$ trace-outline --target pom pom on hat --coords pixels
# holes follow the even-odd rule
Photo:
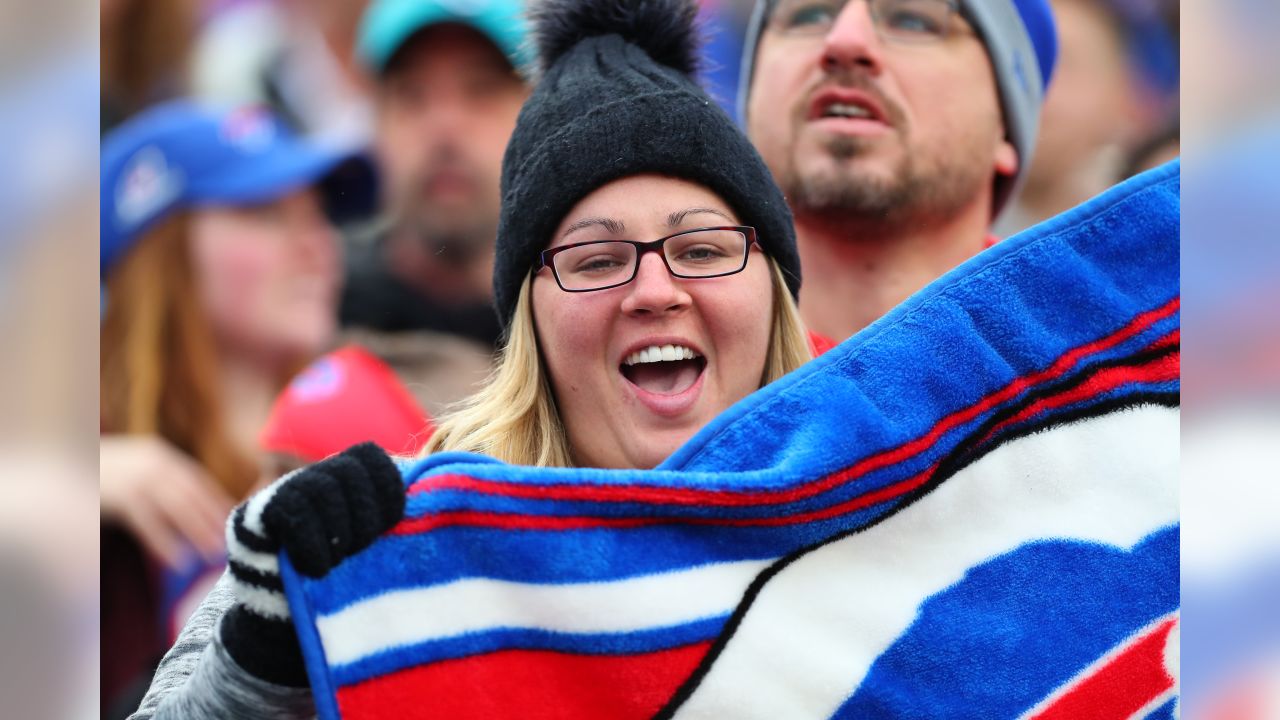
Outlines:
[[[654,61],[690,76],[695,75],[699,69],[698,40],[696,26],[697,8],[694,4],[680,0],[546,0],[531,7],[530,15],[537,52],[539,70],[544,72],[577,43],[590,37],[616,34],[645,51]]]

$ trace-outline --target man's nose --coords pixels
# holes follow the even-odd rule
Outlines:
[[[456,99],[445,96],[441,98],[429,107],[424,109],[419,123],[421,131],[436,135],[451,135],[467,130],[467,123],[468,117],[460,103]]]
[[[475,118],[464,93],[455,83],[437,79],[422,89],[424,99],[418,108],[417,124],[420,131],[434,134],[468,132],[472,131]]]
[[[621,308],[626,314],[639,315],[661,314],[681,310],[689,305],[691,298],[676,278],[670,274],[661,256],[656,252],[650,252],[640,256],[636,276],[627,287],[628,291]]]
[[[821,63],[824,69],[832,74],[860,67],[874,75],[879,74],[883,66],[882,45],[867,1],[850,0],[843,7],[824,39]]]

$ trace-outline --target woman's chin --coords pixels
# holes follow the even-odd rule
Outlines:
[[[664,461],[696,434],[698,428],[670,428],[663,430],[658,430],[647,434],[647,441],[643,447],[636,448],[633,455],[634,466],[641,469],[651,469]]]
[[[332,350],[337,337],[333,327],[303,327],[295,326],[287,331],[276,334],[269,343],[265,341],[252,346],[247,350],[247,354],[256,355],[263,364],[272,372],[293,373],[315,360],[323,353]]]

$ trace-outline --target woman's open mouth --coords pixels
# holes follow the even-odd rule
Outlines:
[[[620,367],[621,374],[637,391],[637,397],[654,412],[665,415],[677,414],[688,408],[696,398],[696,392],[707,364],[705,357],[691,348],[679,345],[652,345],[632,353],[624,359]]]

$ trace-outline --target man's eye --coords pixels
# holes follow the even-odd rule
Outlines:
[[[428,95],[420,85],[402,82],[394,85],[389,89],[388,96],[392,104],[401,108],[411,109],[418,108],[424,105]]]
[[[933,16],[909,10],[895,10],[886,19],[887,26],[892,29],[907,32],[934,35],[940,34],[942,30],[941,22]]]
[[[477,72],[464,79],[462,85],[465,93],[469,98],[477,100],[488,100],[499,96],[512,85],[511,76],[495,72]]]
[[[952,11],[946,0],[886,0],[877,8],[873,6],[878,24],[886,31],[902,36],[917,36],[940,37],[946,34],[948,27],[948,21]]]
[[[808,4],[792,8],[785,11],[782,17],[784,27],[791,28],[801,28],[830,25],[834,22],[836,15],[835,9],[830,4]]]

